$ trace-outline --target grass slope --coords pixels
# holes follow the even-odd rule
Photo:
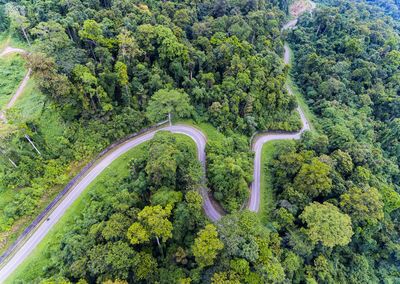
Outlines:
[[[57,138],[65,129],[57,112],[51,108],[47,108],[43,111],[43,105],[44,97],[36,88],[33,81],[30,81],[24,93],[13,108],[8,111],[8,124],[0,124],[0,135],[7,136],[7,133],[12,132],[16,125],[21,124],[25,121],[30,119],[34,119],[41,129],[46,130],[42,133],[44,138],[48,143]],[[22,232],[36,217],[58,193],[64,187],[60,185],[51,188],[45,191],[40,198],[39,204],[35,210],[34,214],[24,216],[15,220],[10,218],[8,213],[4,210],[7,204],[15,200],[19,192],[23,191],[24,187],[19,189],[3,188],[0,185],[0,253],[3,253]],[[74,167],[70,167],[66,170],[66,174],[71,178],[78,172],[83,165],[80,162],[79,165]],[[11,167],[10,163],[0,164],[0,181],[2,177],[1,167]]]
[[[25,75],[26,71],[24,67],[24,61],[19,54],[13,54],[0,58],[0,109],[4,108],[15,92]]]
[[[11,132],[15,131],[18,125],[22,125],[27,121],[34,120],[41,128],[45,130],[44,136],[46,140],[56,139],[57,135],[64,131],[64,126],[59,122],[61,121],[57,112],[49,106],[44,109],[45,96],[40,91],[36,85],[34,79],[30,78],[23,92],[12,108],[7,110],[7,124],[0,124],[0,137],[7,137]],[[7,247],[13,242],[24,229],[37,215],[25,216],[16,220],[10,219],[4,209],[6,205],[15,199],[19,191],[23,191],[24,189],[17,190],[0,187],[0,253],[4,252]],[[15,92],[26,73],[24,66],[25,63],[19,54],[11,54],[7,56],[0,58],[0,109],[5,106]],[[58,186],[47,191],[41,198],[40,203],[36,211],[40,212],[54,197],[63,186]],[[24,43],[12,38],[7,34],[0,34],[0,51],[7,46],[20,47],[25,48]],[[74,175],[79,171],[79,167],[68,170],[70,175]],[[0,171],[1,173],[2,167],[11,167],[10,163],[6,162],[5,164],[0,163]],[[0,173],[0,181],[2,178]]]
[[[22,94],[16,102],[12,109],[7,111],[7,118],[9,123],[19,123],[31,119],[36,119],[40,117],[42,110],[44,106],[45,96],[41,93],[37,87],[33,78],[30,78]]]
[[[208,142],[209,141],[221,141],[224,137],[224,135],[220,132],[212,125],[210,123],[200,122],[198,123],[192,120],[186,119],[188,120],[182,120],[174,121],[174,124],[178,124],[181,123],[185,124],[190,125],[201,130],[206,137]]]
[[[271,163],[277,146],[286,143],[293,143],[293,141],[287,140],[274,140],[276,141],[271,141],[264,144],[262,149],[261,168],[261,177],[260,183],[261,195],[260,208],[258,214],[263,224],[268,224],[271,219],[271,215],[276,206],[275,201],[275,194],[273,188],[272,174],[269,169]]]
[[[84,208],[90,204],[90,193],[100,189],[105,186],[105,180],[108,183],[114,181],[116,183],[129,175],[128,163],[131,159],[141,156],[145,148],[146,142],[129,151],[117,159],[106,169],[91,183],[66,212],[60,220],[50,231],[43,240],[22,264],[17,269],[9,278],[5,283],[31,283],[36,278],[43,275],[43,269],[51,262],[52,253],[58,253],[58,250],[63,234],[74,224],[76,216],[80,214]],[[177,138],[178,142],[184,142],[191,143],[194,150],[196,146],[193,141],[187,136],[179,134],[175,134]]]

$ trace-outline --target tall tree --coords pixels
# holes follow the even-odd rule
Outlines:
[[[152,97],[146,110],[146,115],[150,121],[155,122],[166,118],[167,114],[171,113],[174,116],[181,118],[190,116],[193,110],[193,108],[190,103],[189,97],[186,93],[179,90],[173,89],[161,89],[155,93]]]
[[[351,225],[351,218],[347,214],[341,213],[337,207],[327,202],[323,203],[314,202],[307,206],[306,206],[300,217],[307,225],[305,232],[313,243],[321,242],[324,246],[332,248],[337,245],[343,246],[348,244],[351,240],[353,233]]]
[[[138,222],[133,223],[129,229],[127,235],[130,240],[132,244],[137,244],[149,241],[149,238],[154,237],[162,254],[163,252],[161,243],[165,243],[168,239],[172,237],[172,231],[173,227],[171,222],[168,219],[171,213],[172,208],[168,204],[164,209],[159,205],[155,206],[146,206],[143,210],[138,213]]]
[[[208,266],[213,265],[215,260],[217,257],[218,253],[222,250],[224,246],[222,242],[218,238],[218,233],[215,226],[211,224],[207,224],[205,228],[199,231],[194,243],[192,247],[193,254],[195,257],[197,264],[202,268]]]

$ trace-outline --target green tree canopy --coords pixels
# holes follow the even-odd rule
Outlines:
[[[314,202],[307,206],[306,206],[300,217],[307,225],[305,232],[313,243],[321,242],[323,245],[331,248],[337,245],[343,246],[348,244],[351,240],[353,233],[351,225],[351,218],[347,214],[341,213],[337,207],[327,202],[323,203]]]
[[[294,185],[296,189],[304,193],[310,197],[316,197],[321,194],[325,194],[329,193],[332,187],[332,181],[329,175],[331,170],[330,166],[322,162],[317,158],[313,158],[310,164],[303,164],[299,172],[294,180]]]
[[[193,108],[190,104],[189,96],[184,92],[174,89],[161,89],[155,93],[152,97],[146,110],[146,115],[150,121],[155,122],[165,119],[170,112],[174,116],[181,118],[190,116]]]
[[[377,224],[381,220],[383,219],[383,206],[384,206],[381,195],[377,189],[371,187],[364,190],[356,187],[353,187],[347,192],[341,196],[340,205],[343,211],[350,215],[354,223],[365,223],[373,225]]]
[[[218,233],[215,226],[211,224],[207,224],[204,229],[200,230],[194,243],[192,247],[193,254],[195,257],[197,264],[202,268],[208,266],[213,265],[214,262],[219,252],[223,249],[224,245],[218,238]]]
[[[133,223],[128,230],[127,235],[132,244],[138,244],[149,241],[151,237],[155,238],[161,251],[161,242],[159,241],[165,242],[172,237],[172,231],[173,227],[171,222],[168,219],[171,213],[172,208],[169,205],[163,208],[159,205],[154,206],[146,206],[143,210],[138,213],[138,222]]]

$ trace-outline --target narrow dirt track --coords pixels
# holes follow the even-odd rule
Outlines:
[[[0,57],[4,56],[8,54],[15,53],[26,53],[26,51],[22,49],[18,48],[13,48],[15,47],[6,46],[8,47],[5,47],[3,51],[0,53]]]
[[[18,88],[5,107],[3,111],[0,111],[0,122],[6,123],[6,117],[4,111],[5,110],[12,108],[17,100],[22,94],[30,78],[31,73],[31,69],[29,68],[26,74],[18,87]],[[19,48],[15,48],[8,46],[0,53],[0,57],[2,57],[8,55],[12,53],[19,53],[23,54],[28,53],[24,50]]]

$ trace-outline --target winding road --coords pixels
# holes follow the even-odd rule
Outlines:
[[[86,173],[71,189],[55,207],[28,236],[13,252],[2,264],[0,271],[0,283],[3,283],[10,275],[28,256],[42,240],[50,230],[59,220],[63,216],[65,212],[94,179],[99,175],[116,159],[131,149],[153,138],[156,132],[163,130],[186,135],[193,139],[197,147],[198,159],[203,167],[203,179],[201,191],[204,201],[204,210],[206,215],[213,221],[218,221],[222,216],[220,211],[210,198],[207,188],[205,186],[206,156],[205,149],[207,141],[205,135],[198,129],[192,126],[181,124],[170,126],[165,126],[133,138],[121,144],[106,154],[91,168]],[[262,148],[265,143],[275,140],[294,139],[300,139],[303,132],[310,129],[310,125],[306,118],[302,110],[299,106],[297,110],[299,114],[303,125],[300,131],[287,133],[279,132],[268,132],[257,135],[252,144],[252,149],[255,153],[253,179],[250,196],[247,207],[251,211],[258,212],[260,204],[260,186],[261,160]],[[290,61],[290,51],[289,46],[285,43],[284,54],[284,60],[287,65]],[[296,18],[285,25],[282,30],[293,28],[297,22]],[[12,52],[25,52],[22,50],[6,48],[0,55],[0,56]],[[294,94],[288,85],[286,87],[289,93]],[[28,79],[30,74],[28,70]]]
[[[6,122],[6,119],[4,111],[5,110],[12,108],[17,100],[22,94],[30,78],[31,73],[31,69],[29,68],[26,74],[18,87],[17,91],[15,93],[11,98],[5,107],[3,111],[0,111],[0,121]],[[0,57],[2,57],[12,53],[19,53],[24,54],[27,52],[24,50],[19,48],[15,48],[8,46],[0,53]]]
[[[14,253],[0,270],[0,283],[3,283],[12,272],[17,268],[42,240],[50,230],[59,220],[65,212],[95,178],[100,174],[116,159],[131,149],[153,138],[156,132],[163,130],[186,135],[192,138],[195,142],[197,146],[198,158],[204,168],[206,157],[205,153],[206,139],[201,131],[191,126],[181,125],[175,125],[173,126],[163,127],[159,129],[152,131],[127,141],[116,148],[105,156],[93,167],[85,175],[65,196],[62,200],[47,217],[24,242]],[[215,220],[221,217],[217,212],[208,198],[208,194],[205,187],[201,187],[201,192],[205,200],[204,208],[205,212],[211,219]]]

